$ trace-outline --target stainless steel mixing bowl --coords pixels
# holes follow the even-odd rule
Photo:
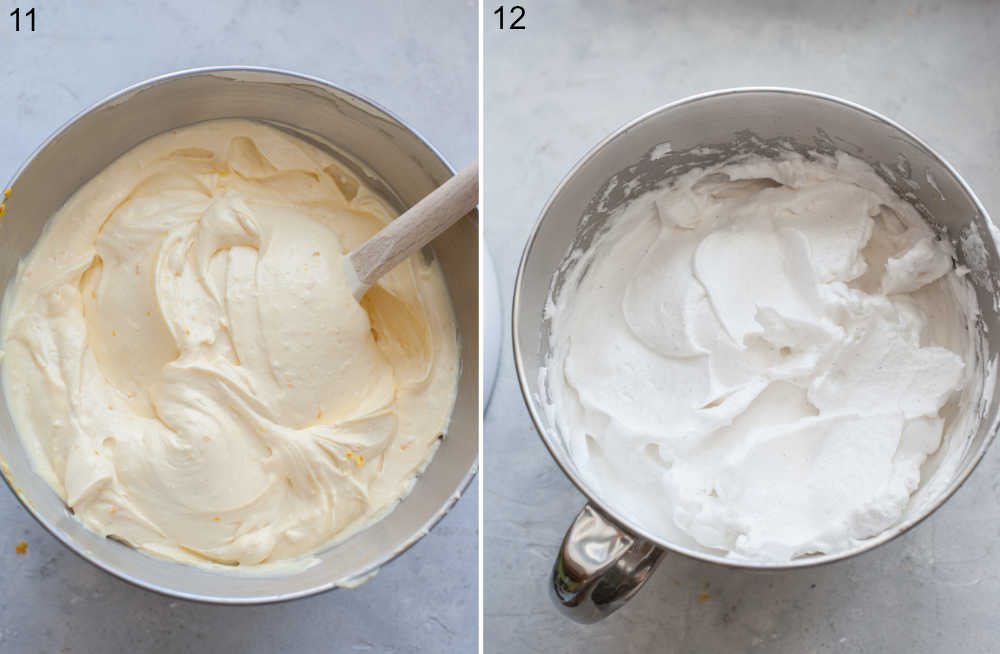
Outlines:
[[[973,268],[972,279],[982,312],[980,323],[988,328],[984,360],[992,360],[1000,349],[1000,324],[996,307],[998,257],[987,213],[957,172],[929,147],[893,121],[848,101],[821,94],[782,88],[741,88],[708,93],[669,104],[629,123],[590,151],[566,176],[547,203],[524,250],[515,287],[512,316],[515,364],[525,401],[540,436],[559,466],[589,500],[568,530],[553,570],[552,588],[556,602],[571,618],[584,622],[596,621],[623,605],[648,578],[667,550],[724,566],[772,570],[808,567],[843,559],[883,544],[916,524],[948,499],[969,475],[996,434],[999,395],[980,398],[978,427],[969,439],[955,472],[932,501],[891,529],[848,550],[779,563],[739,562],[674,544],[642,529],[606,504],[592,485],[578,472],[543,408],[546,391],[539,383],[539,368],[545,365],[549,328],[543,312],[551,288],[559,288],[564,280],[560,267],[571,248],[587,247],[617,207],[684,171],[748,152],[773,155],[787,149],[827,152],[842,150],[872,164],[900,196],[912,203],[930,222],[944,229],[955,245],[960,260]],[[982,238],[986,261],[958,237],[973,224]]]
[[[49,217],[82,185],[122,154],[153,135],[208,119],[237,117],[260,120],[294,132],[336,155],[402,211],[454,174],[452,169],[428,143],[394,116],[372,102],[319,79],[277,70],[241,67],[197,69],[169,74],[127,88],[78,115],[40,146],[14,177],[0,229],[0,288],[7,286],[21,258],[30,251]],[[475,475],[478,457],[479,374],[478,361],[478,218],[472,213],[431,243],[443,268],[457,315],[462,342],[459,390],[449,430],[438,451],[409,496],[388,516],[359,534],[317,553],[318,563],[310,568],[279,575],[226,574],[156,559],[91,532],[71,515],[61,500],[34,471],[9,416],[5,399],[0,399],[0,462],[7,482],[31,514],[63,543],[92,563],[136,585],[181,598],[231,604],[261,603],[302,597],[335,587],[357,584],[416,542],[446,514]]]

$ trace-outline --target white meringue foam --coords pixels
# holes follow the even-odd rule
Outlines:
[[[578,470],[611,507],[664,540],[736,558],[777,561],[847,549],[900,523],[921,480],[921,467],[951,429],[968,429],[955,408],[976,385],[974,320],[979,313],[972,287],[955,269],[952,248],[864,162],[839,152],[835,157],[788,155],[779,160],[747,157],[683,174],[662,190],[648,192],[619,209],[587,252],[571,252],[564,285],[549,300],[550,352],[542,377],[551,416]]]

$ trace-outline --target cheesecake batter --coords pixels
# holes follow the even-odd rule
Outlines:
[[[921,480],[921,465],[940,445],[950,409],[972,375],[970,321],[976,312],[972,289],[954,266],[951,248],[863,162],[841,153],[834,157],[743,158],[682,175],[664,189],[642,195],[609,219],[609,228],[570,267],[563,290],[549,300],[551,352],[543,377],[553,418],[575,464],[611,506],[666,540],[736,558],[775,561],[845,549],[898,523]]]
[[[342,257],[395,217],[390,207],[329,155],[272,127],[246,120],[210,121],[156,137],[125,154],[79,190],[52,219],[9,290],[3,306],[3,386],[19,432],[37,470],[89,528],[155,555],[184,562],[252,565],[294,558],[383,517],[408,491],[433,454],[448,424],[456,392],[458,369],[456,324],[440,267],[416,255],[396,268],[360,303],[354,300],[343,276]]]

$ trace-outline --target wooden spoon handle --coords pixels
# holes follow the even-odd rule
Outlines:
[[[345,261],[346,267],[356,275],[356,281],[352,278],[354,297],[359,298],[386,273],[411,254],[425,245],[475,207],[478,201],[478,163],[473,163],[440,186],[357,248],[348,254]]]

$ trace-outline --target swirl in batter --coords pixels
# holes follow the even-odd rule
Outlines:
[[[385,203],[329,155],[274,128],[249,121],[229,120],[204,123],[159,136],[126,153],[84,186],[51,219],[3,304],[4,386],[17,427],[37,469],[87,526],[154,555],[181,561],[252,565],[295,557],[376,521],[406,495],[434,452],[452,411],[458,375],[457,333],[450,301],[439,266],[414,256],[391,272],[361,305],[353,299],[342,274],[342,257],[395,216]]]

